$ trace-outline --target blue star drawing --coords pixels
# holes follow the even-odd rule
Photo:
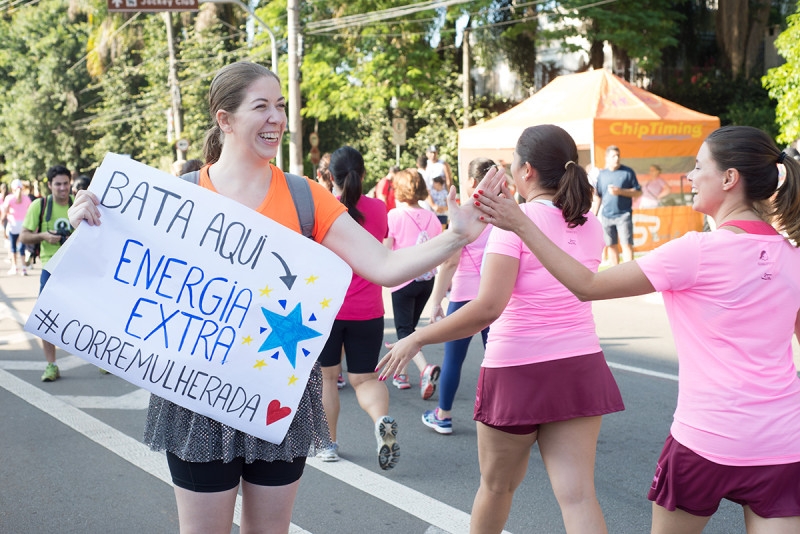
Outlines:
[[[299,342],[321,336],[321,333],[304,325],[302,319],[301,304],[298,303],[294,309],[285,317],[262,307],[262,312],[272,330],[257,352],[262,352],[277,348],[281,348],[292,366],[296,367],[297,346]],[[262,328],[262,332],[266,329]]]

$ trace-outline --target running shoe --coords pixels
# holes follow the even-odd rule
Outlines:
[[[437,415],[438,409],[426,411],[422,416],[422,422],[428,427],[434,429],[437,433],[444,434],[452,434],[452,418],[439,419]]]
[[[394,377],[392,382],[395,387],[401,390],[410,389],[411,387],[406,374],[399,374]]]
[[[46,382],[50,382],[54,381],[60,377],[60,373],[58,368],[56,364],[52,363],[48,363],[44,373],[41,378],[41,381]]]
[[[427,400],[431,398],[435,392],[438,379],[440,375],[441,369],[438,365],[428,364],[421,373],[420,378],[420,393],[423,400]]]
[[[346,386],[346,382],[341,372],[338,376],[337,381],[337,389],[341,390],[342,389]]]
[[[337,462],[340,458],[338,454],[338,444],[334,441],[331,446],[326,449],[322,450],[317,453],[316,457],[324,462]]]
[[[396,440],[397,430],[397,423],[393,418],[387,415],[378,419],[375,424],[375,434],[377,442],[377,446],[378,462],[381,469],[384,470],[392,469],[398,462],[400,455],[400,449]]]
[[[17,273],[17,268],[16,266],[12,266],[7,273],[9,275],[16,275]]]

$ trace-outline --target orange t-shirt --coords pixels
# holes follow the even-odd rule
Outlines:
[[[270,165],[272,170],[272,179],[267,194],[256,211],[265,216],[300,234],[301,232],[299,220],[284,173],[274,165]],[[335,220],[346,211],[346,207],[326,189],[315,181],[308,180],[313,198],[315,209],[315,216],[313,232],[314,240],[319,243],[322,241]],[[206,165],[200,171],[199,185],[216,193],[216,189],[210,179],[208,172],[210,165]]]

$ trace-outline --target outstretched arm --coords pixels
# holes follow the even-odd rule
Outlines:
[[[420,351],[423,346],[471,336],[482,330],[496,320],[507,305],[516,282],[519,266],[518,258],[495,254],[487,254],[484,264],[479,292],[477,297],[452,314],[439,321],[418,330],[394,344],[391,349],[378,364],[378,369],[382,369],[380,376],[382,380],[397,373]]]
[[[450,228],[441,234],[422,244],[396,250],[390,250],[381,244],[349,216],[345,212],[336,219],[321,243],[346,261],[357,274],[374,283],[388,287],[398,285],[434,268],[465,245],[478,237],[485,227],[486,223],[480,220],[480,214],[471,203],[461,206],[457,206],[455,188],[451,188],[448,200],[451,215]],[[499,185],[505,181],[503,170],[491,169],[479,185],[487,191],[499,192]]]
[[[503,185],[501,193],[498,197],[479,190],[474,194],[476,207],[483,213],[486,221],[498,227],[515,232],[549,272],[582,301],[599,300],[625,297],[655,292],[654,288],[635,261],[622,264],[598,273],[591,271],[552,242],[523,212],[512,198],[509,190]]]

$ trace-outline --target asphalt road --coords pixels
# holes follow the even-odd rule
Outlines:
[[[93,365],[59,351],[58,356],[63,378],[53,383],[42,383],[43,357],[38,340],[21,329],[36,300],[39,272],[27,277],[0,275],[0,529],[0,534],[54,533],[173,533],[178,531],[175,502],[163,454],[150,451],[140,443],[148,394],[112,375],[101,375]],[[472,344],[454,409],[454,434],[442,436],[421,425],[420,414],[436,402],[420,400],[418,387],[403,392],[390,387],[391,413],[400,424],[401,461],[394,470],[383,472],[378,468],[371,422],[357,404],[352,387],[343,388],[339,435],[341,462],[326,464],[310,458],[303,478],[293,516],[292,533],[355,534],[387,531],[426,534],[467,532],[470,508],[479,481],[475,429],[471,416],[476,381],[482,350],[477,339]],[[677,393],[677,363],[663,307],[657,295],[594,304],[600,340],[623,394],[627,411],[605,417],[598,447],[596,485],[610,533],[649,533],[650,502],[645,499],[656,461],[669,427]],[[526,479],[517,492],[506,530],[513,533],[562,533],[564,529],[538,450],[534,447]],[[712,534],[745,532],[740,507],[725,502],[704,532]],[[443,348],[436,346],[425,350],[430,362],[441,362]],[[386,340],[395,340],[391,318],[387,317]],[[0,252],[0,271],[6,272],[5,256]]]

